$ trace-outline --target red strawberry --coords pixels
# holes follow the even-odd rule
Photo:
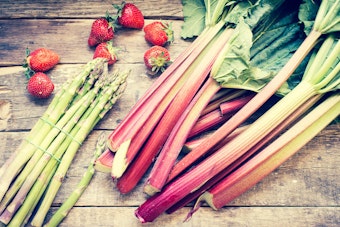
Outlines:
[[[102,43],[110,40],[113,39],[114,35],[113,27],[112,22],[109,16],[105,17],[107,18],[99,18],[97,19],[92,23],[91,30],[88,40],[88,45],[92,47],[97,45],[100,43]]]
[[[117,15],[118,15],[117,22],[122,26],[128,28],[142,29],[144,26],[144,17],[142,13],[137,6],[132,3],[126,3],[124,2],[120,5],[113,4],[114,7],[118,10]]]
[[[30,78],[27,85],[27,89],[29,93],[33,96],[37,98],[47,98],[50,96],[54,89],[54,85],[50,79],[46,74],[41,72],[37,72]]]
[[[117,49],[113,47],[112,42],[110,41],[108,42],[99,44],[96,48],[94,54],[93,59],[98,58],[104,58],[108,59],[108,64],[110,65],[114,64],[117,60],[117,55],[116,53]]]
[[[167,49],[163,47],[159,46],[154,46],[150,48],[144,53],[144,62],[148,70],[150,70],[153,74],[158,73],[159,71],[163,72],[167,66],[171,63],[170,60],[170,55]]]
[[[28,49],[26,49],[26,54],[27,56],[25,60],[24,67],[27,68],[27,72],[28,74],[32,74],[35,72],[45,72],[49,70],[55,66],[59,61],[60,60],[59,55],[54,52],[54,51],[44,48],[39,48],[34,51],[30,53]]]
[[[153,45],[164,46],[168,43],[169,43],[173,42],[174,38],[173,33],[174,33],[171,27],[171,24],[164,23],[159,21],[156,21],[149,24],[144,27],[145,39],[147,41],[151,44]]]

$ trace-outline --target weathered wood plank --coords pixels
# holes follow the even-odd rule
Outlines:
[[[340,205],[339,195],[340,189],[340,179],[339,175],[340,157],[337,146],[340,133],[339,126],[335,125],[330,125],[302,149],[298,153],[249,191],[233,201],[230,205],[235,206],[291,206],[336,207]],[[115,187],[115,184],[107,173],[97,172],[92,182],[78,202],[77,206],[137,206],[145,200],[146,196],[142,193],[143,179],[137,188],[127,195],[121,195]],[[102,131],[97,130],[91,133],[78,152],[68,172],[64,183],[55,201],[55,205],[61,204],[68,196],[79,181],[85,170],[92,155],[96,140]],[[0,167],[23,139],[26,133],[18,132],[0,132],[0,142],[3,146],[0,152],[0,156],[3,157],[0,161]],[[107,135],[110,131],[104,131]]]
[[[340,225],[340,207],[332,208],[298,207],[228,207],[217,212],[213,211],[209,208],[203,208],[196,212],[189,222],[183,222],[190,208],[183,209],[171,215],[166,214],[162,215],[152,223],[146,223],[142,225],[134,216],[135,207],[120,208],[118,207],[76,207],[71,211],[66,219],[61,223],[60,227],[65,226],[69,227],[84,226],[113,226],[111,227],[127,226],[131,227],[138,226],[148,227],[155,226],[174,227],[172,226],[187,227],[225,226],[232,227],[247,227],[254,226],[265,227],[269,226],[284,227],[301,227],[320,226],[335,227]]]
[[[24,57],[25,48],[28,47],[32,50],[41,46],[45,46],[54,50],[61,56],[61,62],[55,68],[47,73],[55,84],[55,90],[57,91],[62,83],[69,77],[80,71],[81,64],[84,64],[93,58],[93,50],[87,46],[87,39],[90,26],[92,20],[74,20],[70,21],[44,20],[27,20],[23,21],[15,20],[0,21],[0,27],[4,27],[5,38],[0,41],[0,66],[4,65],[9,67],[0,67],[0,87],[2,87],[2,91],[0,95],[0,100],[6,100],[10,103],[12,116],[9,120],[6,130],[26,130],[32,127],[37,118],[41,116],[50,100],[32,100],[25,90],[26,80],[24,76],[24,69],[20,66],[7,66],[10,65],[21,65]],[[147,75],[143,61],[143,54],[150,46],[144,39],[144,34],[142,31],[130,30],[124,30],[115,36],[115,45],[123,50],[119,53],[119,60],[114,67],[124,70],[132,70],[128,80],[128,87],[122,97],[114,108],[119,111],[110,111],[117,113],[110,118],[106,118],[101,123],[99,127],[112,128],[116,126],[116,122],[120,120],[124,116],[134,103],[144,92],[156,78],[151,78]],[[175,40],[168,48],[173,59],[177,57],[190,42],[180,39],[180,27],[182,22],[178,21],[174,21],[173,25],[175,32]],[[17,27],[31,35],[26,37],[24,42],[16,33],[15,27]],[[79,40],[70,39],[67,37],[76,37],[80,36]],[[47,28],[45,33],[40,33],[43,27]],[[69,34],[65,39],[61,38],[65,36],[65,34]]]
[[[8,122],[6,128],[0,128],[0,130],[14,131],[21,130],[29,130],[42,115],[45,111],[53,96],[46,100],[41,100],[33,99],[27,92],[25,88],[27,82],[22,67],[12,67],[8,68],[0,68],[0,86],[4,87],[3,93],[0,93],[0,100],[4,100],[9,103],[11,117],[7,120]],[[122,70],[132,69],[129,79],[127,79],[128,85],[123,95],[113,107],[108,115],[98,125],[99,128],[114,129],[117,124],[127,113],[132,106],[152,83],[154,79],[149,77],[145,72],[144,64],[117,64],[116,67]],[[62,83],[68,78],[81,71],[82,65],[73,65],[59,65],[54,69],[48,73],[55,85],[55,93],[59,90]],[[6,73],[9,69],[10,73]]]
[[[111,13],[116,12],[112,6],[112,4],[120,4],[122,1],[117,0],[111,1],[91,0],[87,1],[74,0],[76,1],[63,0],[59,1],[51,1],[47,0],[41,1],[34,1],[20,0],[16,1],[6,0],[2,0],[0,6],[0,18],[94,18],[104,16],[107,10]],[[149,0],[147,1],[139,0],[132,1],[143,13],[146,18],[182,18],[182,6],[180,0]]]
[[[0,166],[8,159],[33,125],[43,113],[51,99],[38,101],[30,98],[25,89],[26,80],[21,66],[26,47],[32,50],[42,46],[50,48],[58,52],[61,57],[61,63],[48,73],[56,85],[56,91],[66,79],[78,71],[80,66],[92,59],[93,50],[87,46],[87,40],[93,19],[104,15],[107,10],[111,10],[111,3],[120,3],[120,1],[104,2],[98,0],[80,1],[63,0],[59,1],[32,1],[22,0],[16,1],[2,0],[0,4],[0,124]],[[186,207],[171,215],[162,215],[153,223],[144,226],[268,226],[339,226],[340,188],[339,166],[340,166],[339,150],[340,124],[329,126],[289,160],[253,188],[233,201],[220,211],[216,212],[205,206],[196,213],[190,222],[182,223],[190,208]],[[52,212],[67,198],[80,179],[88,164],[99,134],[103,132],[109,134],[154,80],[146,75],[142,57],[144,52],[150,46],[144,41],[143,31],[125,29],[116,33],[114,44],[122,49],[119,62],[113,67],[132,70],[127,90],[114,107],[89,136],[78,152],[68,172],[64,182],[53,204]],[[143,180],[134,191],[126,195],[119,194],[109,174],[97,172],[92,182],[61,226],[141,226],[132,212],[147,198],[142,192]],[[180,39],[180,28],[183,22],[181,0],[161,1],[150,0],[148,1],[136,0],[134,2],[143,12],[148,23],[155,19],[172,20],[175,33],[175,42],[168,47],[172,56],[176,57],[190,43]]]
[[[5,66],[22,65],[25,54],[25,49],[28,48],[33,51],[35,48],[44,47],[54,50],[60,55],[60,64],[71,63],[71,64],[88,62],[93,56],[94,49],[89,47],[87,42],[93,20],[66,19],[36,20],[29,19],[25,20],[0,20],[1,35],[0,44],[0,66]],[[115,46],[121,49],[118,56],[121,62],[133,64],[143,62],[143,53],[151,46],[144,40],[144,33],[142,30],[128,29],[117,31],[113,40]],[[185,41],[180,38],[180,31],[183,21],[172,21],[172,25],[175,33],[175,40],[168,48],[172,57],[176,57],[182,51],[184,47],[189,45],[189,41]],[[146,23],[149,23],[153,20],[147,20]]]

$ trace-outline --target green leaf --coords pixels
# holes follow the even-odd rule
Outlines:
[[[306,34],[309,34],[310,32],[313,28],[315,18],[319,8],[320,2],[321,1],[309,0],[303,0],[303,1],[300,6],[298,15],[299,19],[304,25],[304,30]]]
[[[263,88],[277,73],[287,62],[295,51],[300,45],[305,37],[298,23],[297,11],[293,11],[285,16],[280,17],[276,22],[266,28],[259,37],[253,37],[251,27],[241,19],[235,29],[235,32],[229,44],[230,46],[224,56],[224,60],[217,73],[213,75],[214,79],[224,87],[229,88],[235,88],[251,90],[257,92]],[[302,68],[296,71],[296,75],[292,77],[291,81],[285,84],[281,88],[277,93],[283,95],[289,92],[301,79],[304,67],[307,61],[300,65]],[[255,42],[253,44],[253,38],[256,38]]]
[[[244,18],[248,15],[249,15],[250,8],[254,6],[250,1],[242,1],[238,3],[232,8],[232,9],[226,16],[224,20],[227,24],[232,24],[237,25],[240,19],[240,18]]]
[[[248,73],[250,62],[250,49],[252,45],[252,34],[251,30],[247,24],[241,19],[236,27],[232,36],[226,47],[224,56],[224,60],[216,71],[216,68],[211,71],[216,72],[212,76],[221,86],[231,88],[239,88],[243,85],[246,86],[245,84],[248,79],[243,76]]]
[[[199,35],[204,30],[205,26],[205,20],[206,10],[204,0],[182,0],[183,9],[184,21],[183,25],[182,26],[181,37],[185,39],[190,38],[194,38],[194,37]]]

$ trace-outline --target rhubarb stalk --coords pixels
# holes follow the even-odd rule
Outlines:
[[[294,122],[299,118],[315,104],[323,95],[317,95],[310,99],[301,106],[278,126],[268,135],[258,143],[250,149],[247,153],[243,155],[238,159],[222,171],[217,175],[208,181],[202,186],[197,190],[187,195],[186,197],[169,209],[168,208],[167,213],[171,213],[184,206],[196,199],[203,193],[208,189],[215,185],[218,182],[223,179],[227,176],[233,171],[245,162],[250,157],[261,149],[274,138],[276,137],[290,126]],[[222,147],[234,138],[240,133],[244,131],[249,126],[244,126],[237,129],[219,144],[217,150]],[[194,212],[199,208],[199,202],[198,205],[193,208],[188,214],[187,219],[191,217]]]
[[[281,136],[265,148],[258,154],[252,158],[235,171],[221,181],[215,186],[203,194],[198,200],[196,206],[203,201],[207,202],[212,208],[216,210],[221,208],[249,189],[273,171],[302,148],[307,143],[312,139],[332,121],[340,114],[340,97],[339,93],[329,97],[310,112],[310,113],[297,123]]]
[[[136,216],[143,222],[151,221],[186,195],[193,191],[220,172],[227,166],[236,160],[262,139],[290,114],[306,101],[318,93],[322,93],[330,91],[338,86],[340,82],[339,75],[340,65],[338,57],[340,54],[340,43],[335,37],[330,35],[324,42],[317,54],[311,59],[301,83],[297,86],[275,105],[257,120],[246,130],[238,136],[184,175],[171,183],[160,193],[152,197],[136,210]],[[251,100],[234,116],[243,119],[242,115],[249,116],[248,110],[256,109],[276,91],[294,70],[303,59],[315,44],[321,34],[320,32],[313,30],[308,36],[282,70]],[[238,119],[238,123],[234,123],[231,131],[236,128],[240,121]],[[209,136],[209,143],[202,143],[207,147],[211,145]],[[224,134],[222,138],[231,133],[228,129],[228,133]],[[319,67],[313,67],[312,63],[317,64]],[[329,3],[324,1],[320,5]],[[312,72],[310,68],[318,70]],[[321,62],[323,67],[319,68]],[[217,142],[221,141],[218,138]],[[255,104],[255,107],[251,106]]]

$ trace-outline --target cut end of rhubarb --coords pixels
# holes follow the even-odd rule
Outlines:
[[[143,190],[145,191],[143,192],[150,196],[154,195],[159,192],[160,192],[160,190],[147,183],[147,185],[146,183]]]
[[[193,208],[193,211],[197,211],[203,202],[206,202],[212,209],[217,210],[219,209],[214,205],[213,200],[213,195],[207,191],[203,193],[197,200]]]
[[[94,164],[94,166],[95,170],[101,172],[106,173],[110,173],[111,171],[111,166],[107,166],[100,162],[101,161],[96,160]]]
[[[110,173],[112,168],[112,162],[115,154],[108,149],[106,151],[102,153],[102,155],[98,158],[96,160],[94,164],[95,171],[96,170],[100,172]]]
[[[115,154],[115,156],[113,160],[111,172],[111,176],[116,179],[121,177],[127,168],[128,164],[126,160],[126,155],[128,151],[130,144],[131,140],[127,140],[121,144],[119,148]]]
[[[135,212],[135,215],[140,222],[142,223],[146,223],[147,221],[140,215],[139,214],[137,209]]]

